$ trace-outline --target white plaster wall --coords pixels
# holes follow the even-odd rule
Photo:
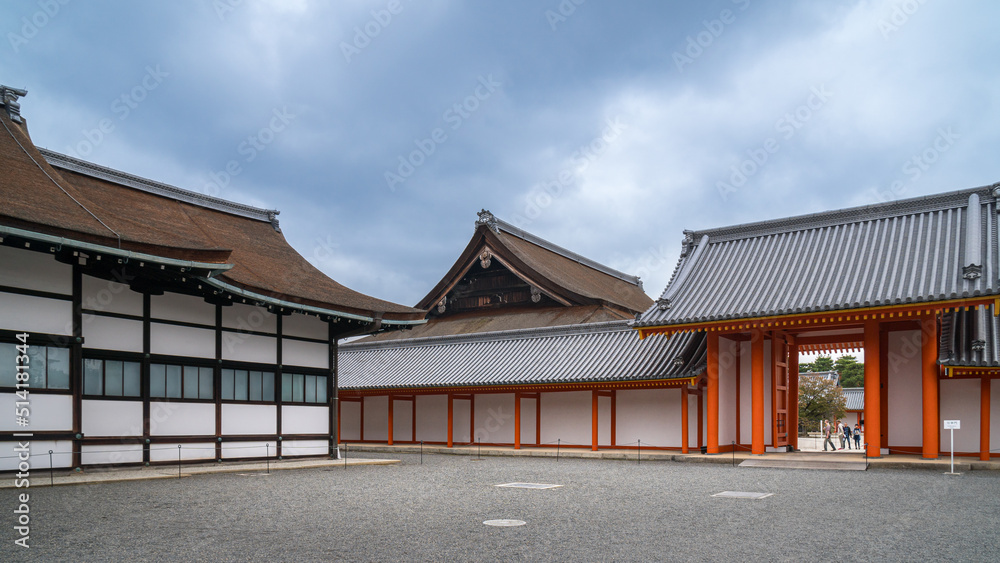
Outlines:
[[[364,397],[364,440],[383,441],[387,441],[387,412],[388,398],[385,396],[378,396],[374,397]]]
[[[222,404],[222,435],[260,435],[277,433],[277,406],[270,405]]]
[[[742,444],[752,444],[752,346],[750,342],[740,342],[740,359],[741,363],[740,386],[740,434],[738,442]]]
[[[990,393],[990,449],[996,456],[1000,446],[1000,380],[994,378],[991,382]]]
[[[0,285],[15,287],[68,295],[72,293],[72,266],[57,261],[49,254],[4,246],[0,248],[0,263],[3,267],[0,271]]]
[[[922,388],[920,330],[896,331],[888,333],[887,355],[888,411],[888,447],[922,447],[923,436]]]
[[[85,436],[89,437],[104,436],[141,436],[143,428],[143,405],[141,401],[117,401],[95,400],[83,400],[81,413],[82,417],[82,430]]]
[[[736,404],[739,390],[736,385],[736,374],[737,364],[739,360],[740,342],[720,337],[719,409],[719,446],[729,444],[736,439]],[[680,433],[678,428],[677,439],[679,440]]]
[[[4,329],[34,333],[42,333],[64,335],[72,335],[72,305],[70,301],[50,299],[0,292],[0,309],[3,313],[0,317],[0,329]]]
[[[245,458],[258,457],[262,458],[266,456],[273,458],[277,458],[277,443],[274,439],[269,441],[225,442],[222,443],[222,456],[224,459],[229,458]]]
[[[463,443],[472,442],[470,423],[469,425],[471,401],[465,400],[453,400],[453,441],[457,443]]]
[[[329,331],[328,324],[316,317],[296,313],[285,317],[282,319],[282,334],[287,335],[326,340],[329,336]]]
[[[240,303],[222,308],[222,327],[238,329],[244,331],[265,332],[276,335],[277,327],[277,316],[260,307]]]
[[[166,436],[215,435],[215,404],[173,402],[169,403],[157,402],[152,402],[150,431],[151,435]],[[157,416],[154,412],[162,412],[164,416]],[[153,424],[153,420],[157,420],[157,424]]]
[[[151,318],[156,319],[173,320],[206,325],[215,327],[215,306],[205,302],[202,298],[180,294],[170,293],[151,296]]]
[[[602,446],[611,444],[611,397],[607,396],[600,396],[598,400],[598,443]],[[521,402],[523,406],[524,401]]]
[[[283,339],[282,344],[282,361],[285,366],[298,366],[325,369],[329,369],[329,345],[325,344],[306,342],[287,339]]]
[[[398,400],[393,400],[393,436],[394,442],[399,441],[411,441],[413,437],[412,410],[412,402],[408,400],[404,401]]]
[[[688,442],[690,450],[696,450],[698,447],[698,443],[697,439],[698,435],[698,427],[697,406],[698,396],[689,393],[688,398]]]
[[[180,459],[185,460],[215,459],[215,442],[205,442],[203,443],[186,443],[182,444],[174,443],[155,443],[150,445],[150,462],[166,461],[170,461],[174,462],[178,461],[178,445],[180,445]]]
[[[302,440],[298,441],[287,441],[282,443],[282,457],[327,455],[329,452],[329,446],[327,441],[323,440]]]
[[[541,407],[541,439],[543,444],[560,440],[562,444],[573,445],[591,445],[592,439],[592,420],[591,416],[592,396],[590,391],[556,392],[541,393],[540,397]],[[619,400],[617,411],[620,420],[622,413],[621,392],[619,392]],[[619,420],[618,431],[621,437],[622,428]]]
[[[72,466],[72,441],[66,441],[36,440],[28,437],[29,444],[30,466],[32,470],[49,469],[49,460],[48,451],[53,450],[52,466],[56,468]],[[14,457],[21,454],[14,449],[18,448],[18,441],[2,441],[0,445],[0,471],[8,471],[17,470],[20,462],[20,458]],[[11,479],[7,482],[13,483],[13,477],[4,477]]]
[[[81,463],[84,465],[114,465],[128,463],[143,463],[143,450],[142,445],[134,444],[122,445],[84,445],[81,449]],[[174,459],[176,459],[176,450],[174,453]]]
[[[82,275],[82,305],[84,309],[141,316],[143,312],[143,298],[142,294],[131,290],[127,284]]]
[[[417,395],[416,400],[417,424],[417,440],[443,442],[447,442],[447,395]]]
[[[956,452],[980,452],[980,389],[981,382],[977,379],[942,379],[940,383],[940,410],[941,420],[960,420],[961,428],[954,431],[955,443],[954,447]],[[951,430],[943,430],[943,421],[940,427],[940,451],[943,456],[951,450]]]
[[[643,444],[653,447],[681,447],[681,393],[680,389],[652,389],[648,390],[618,390],[617,395],[617,445],[631,445],[641,439]]]
[[[282,434],[330,434],[329,406],[298,406],[282,405]]]
[[[272,364],[277,364],[277,338],[228,332],[222,332],[222,357],[226,360]]]
[[[534,399],[528,399],[522,398],[521,403],[521,444],[535,444],[537,432],[536,425],[537,419],[536,415],[537,401]]]
[[[340,422],[340,437],[341,441],[355,441],[360,440],[360,414],[361,404],[354,401],[340,401],[340,408],[341,415]],[[418,424],[420,414],[418,409]]]
[[[97,349],[134,352],[142,353],[143,349],[143,328],[141,322],[123,319],[96,316],[84,314],[83,319],[83,325],[84,347],[90,349]]]
[[[213,330],[193,328],[171,325],[160,324],[153,322],[150,328],[151,352],[157,354],[205,358],[215,358],[215,338]]]
[[[22,401],[11,391],[0,394],[0,432],[64,431],[71,431],[73,426],[72,419],[73,408],[71,395],[56,395],[39,392],[30,392],[29,397],[29,425],[23,427],[16,424],[15,413],[15,401]]]
[[[475,395],[475,439],[485,443],[513,444],[514,439],[514,393],[497,394],[488,393]]]

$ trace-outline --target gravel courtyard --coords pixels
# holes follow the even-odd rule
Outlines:
[[[31,549],[14,546],[15,490],[4,489],[0,561],[512,561],[649,561],[664,560],[903,561],[922,560],[997,561],[1000,557],[1000,472],[980,471],[954,477],[928,470],[876,470],[853,472],[735,468],[725,465],[645,461],[641,463],[603,460],[494,457],[476,461],[464,456],[426,455],[422,466],[417,456],[405,454],[400,465],[325,468],[255,474],[219,474],[164,480],[31,489]],[[774,493],[760,500],[712,497],[722,491]],[[559,488],[540,490],[495,487],[510,482],[559,484]],[[527,523],[517,527],[490,527],[482,522],[494,519],[519,519]]]

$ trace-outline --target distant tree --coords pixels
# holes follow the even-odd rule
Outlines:
[[[843,387],[864,387],[864,364],[858,362],[854,356],[843,356],[838,358],[834,365],[834,369],[840,374],[840,385]]]
[[[834,363],[830,356],[818,356],[814,362],[810,363],[799,363],[799,373],[812,372],[817,372],[832,371],[834,368]]]
[[[808,431],[818,430],[820,421],[827,418],[832,421],[844,418],[846,411],[846,401],[840,387],[832,381],[811,377],[802,377],[799,382],[799,394],[798,403],[800,424]]]

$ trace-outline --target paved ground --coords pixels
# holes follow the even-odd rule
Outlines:
[[[953,477],[930,470],[872,469],[866,472],[805,471],[741,468],[715,464],[546,458],[542,457],[489,457],[477,462],[472,456],[426,455],[422,466],[414,454],[365,454],[401,459],[398,465],[307,468],[295,471],[210,474],[183,478],[30,489],[31,550],[13,546],[15,490],[0,490],[0,561],[216,561],[335,560],[362,561],[543,560],[572,561],[735,560],[836,561],[855,560],[918,560],[996,561],[1000,553],[1000,472],[976,471]],[[728,490],[775,493],[762,500],[716,498],[710,495]],[[498,488],[493,485],[516,481],[561,484],[561,488],[542,490]],[[521,519],[525,526],[498,529],[481,524],[488,519]]]

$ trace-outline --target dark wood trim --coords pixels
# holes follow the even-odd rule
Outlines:
[[[275,379],[276,429],[278,439],[276,443],[276,456],[281,460],[283,456],[281,441],[282,429],[283,391],[283,348],[282,344],[283,336],[283,315],[277,315],[276,322],[276,362]]]
[[[150,322],[157,324],[168,325],[214,331],[216,330],[216,326],[189,322],[155,318],[150,318]]]
[[[327,322],[329,355],[328,359],[329,375],[327,382],[327,391],[329,415],[329,457],[338,459],[339,413],[338,380],[338,362],[339,342],[336,337],[332,322]]]
[[[82,317],[82,272],[79,265],[75,264],[72,267],[72,338],[70,344],[70,389],[72,393],[72,427],[74,434],[82,436],[82,396],[83,386],[82,335],[83,328]],[[81,440],[74,439],[71,465],[79,468],[81,464]]]
[[[0,293],[6,293],[27,296],[66,301],[74,301],[74,297],[75,291],[68,295],[64,294],[36,290],[24,288],[20,288],[11,286],[0,285]],[[78,270],[74,265],[74,272]]]
[[[213,372],[213,397],[215,400],[215,419],[216,433],[215,456],[217,460],[222,460],[222,446],[221,442],[222,432],[222,411],[221,382],[222,346],[222,325],[223,313],[221,305],[216,304],[215,309],[215,358],[216,360]]]
[[[136,315],[89,309],[83,309],[82,311],[84,315],[112,318],[141,322],[145,321],[144,315]]]
[[[151,410],[149,382],[150,376],[151,326],[151,296],[147,293],[143,293],[143,347],[142,370],[141,392],[143,404],[143,435],[144,441],[143,452],[143,463],[147,465],[151,462],[148,442],[144,439],[149,439],[151,430],[150,425]]]

